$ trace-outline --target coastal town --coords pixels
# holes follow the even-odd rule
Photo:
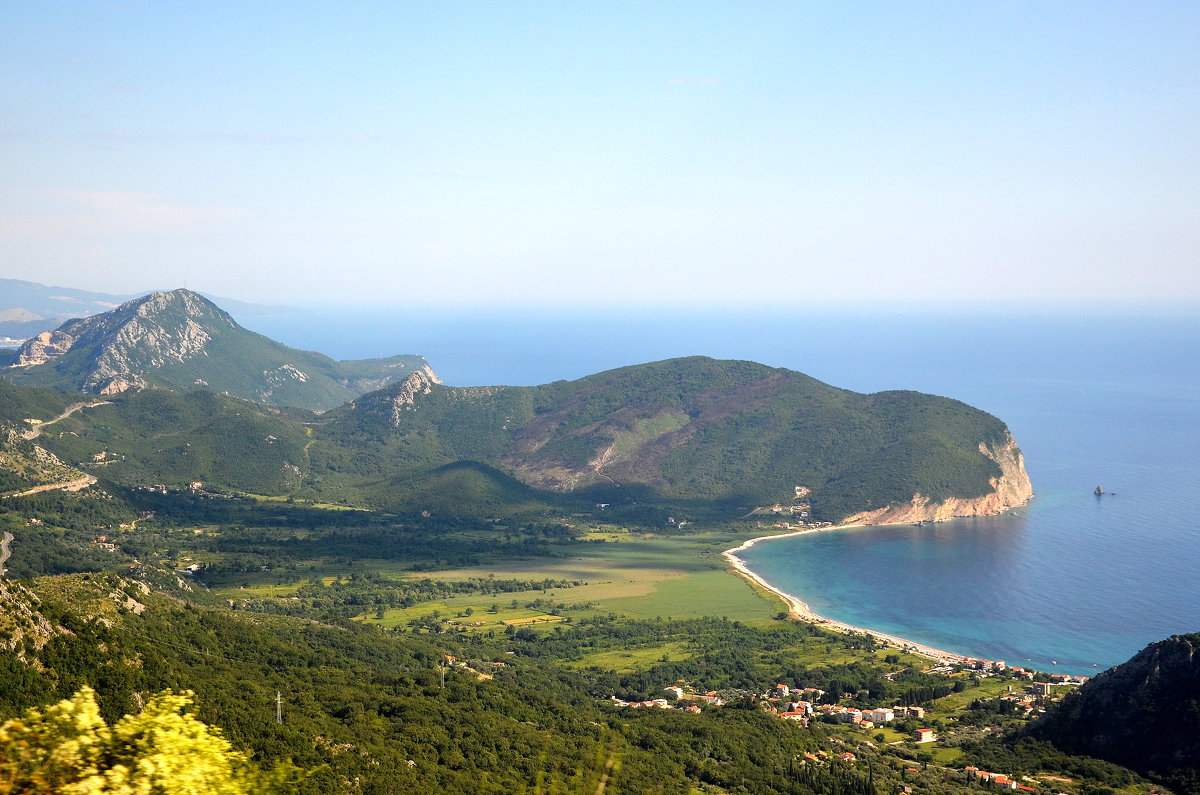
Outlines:
[[[883,761],[915,779],[928,776],[995,789],[1041,792],[1053,781],[984,770],[976,766],[952,764],[960,745],[983,734],[1000,732],[1014,721],[1037,720],[1051,703],[1061,699],[1067,690],[1087,681],[1087,677],[1036,672],[1020,667],[1007,667],[1003,661],[971,659],[928,666],[923,673],[940,674],[964,689],[965,682],[977,687],[982,680],[992,678],[1005,689],[993,699],[978,698],[956,717],[949,717],[935,699],[922,705],[856,706],[861,694],[831,693],[819,688],[801,684],[776,683],[760,692],[697,690],[682,682],[664,687],[662,697],[631,701],[611,698],[617,708],[679,710],[695,714],[718,708],[756,709],[802,727],[823,724],[831,747],[805,753],[795,761],[801,765],[858,764]],[[986,707],[998,724],[975,723],[970,712],[984,712]],[[905,794],[920,790],[906,784],[897,791]]]

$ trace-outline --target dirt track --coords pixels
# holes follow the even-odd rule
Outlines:
[[[0,542],[0,577],[4,576],[6,570],[4,565],[11,555],[11,543],[14,539],[13,533],[5,531],[3,539]]]
[[[73,404],[67,408],[64,412],[52,419],[38,424],[31,429],[22,434],[23,438],[27,440],[32,440],[38,437],[46,426],[53,424],[84,408],[89,408],[103,405],[107,405],[110,401],[98,401],[91,403],[84,403],[84,402]]]

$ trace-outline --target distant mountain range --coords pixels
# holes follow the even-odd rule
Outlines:
[[[571,503],[668,506],[729,516],[777,502],[788,516],[857,521],[911,521],[990,513],[1024,502],[1032,494],[1019,451],[1001,420],[955,400],[905,391],[859,394],[830,386],[800,373],[749,362],[694,357],[637,365],[537,387],[445,387],[420,355],[338,362],[317,353],[295,350],[239,326],[226,312],[195,292],[177,290],[140,297],[95,316],[70,321],[8,354],[0,375],[14,384],[108,397],[110,402],[67,418],[46,445],[70,466],[120,455],[121,465],[104,465],[98,475],[126,485],[200,480],[231,489],[385,508],[479,513]],[[44,420],[62,401],[48,396]]]
[[[99,314],[67,321],[52,332],[42,332],[8,356],[0,375],[15,383],[102,395],[118,394],[132,388],[155,386],[178,390],[206,389],[265,404],[325,410],[423,369],[429,378],[435,378],[422,356],[404,355],[378,359],[337,362],[321,354],[293,349],[240,327],[229,314],[199,294],[184,289],[142,296]]]
[[[111,310],[121,304],[138,297],[137,294],[110,294],[65,287],[50,286],[23,280],[0,278],[0,337],[22,340],[56,328],[68,319],[85,317]],[[286,307],[258,305],[232,299],[206,296],[226,311],[243,318],[275,316],[303,311]]]

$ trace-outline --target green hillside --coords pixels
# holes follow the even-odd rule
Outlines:
[[[175,393],[152,388],[112,399],[109,403],[84,410],[48,429],[46,443],[67,460],[76,462],[101,479],[129,486],[164,484],[174,486],[198,480],[211,487],[269,494],[282,494],[300,486],[308,441],[303,426],[282,412],[273,413],[243,401],[206,392]]]
[[[728,510],[791,499],[798,484],[812,489],[813,511],[831,521],[855,512],[906,502],[918,493],[936,500],[977,497],[989,493],[1000,468],[979,449],[1004,444],[1008,433],[1001,420],[955,400],[911,392],[885,392],[867,396],[835,388],[797,372],[750,363],[693,357],[622,368],[573,381],[530,387],[453,388],[430,383],[389,387],[329,413],[318,434],[319,456],[341,456],[332,467],[345,474],[415,473],[461,459],[482,461],[501,468],[532,488],[563,493],[587,493],[590,488],[608,495],[618,486],[644,500],[723,506]]]
[[[755,506],[794,502],[796,486],[807,487],[812,517],[834,522],[857,512],[908,504],[917,493],[935,502],[989,495],[1001,471],[991,452],[1011,442],[1001,420],[955,400],[912,392],[855,393],[830,386],[797,372],[751,363],[694,357],[634,366],[536,387],[446,387],[424,369],[324,414],[268,406],[203,390],[141,389],[104,397],[50,426],[41,442],[69,465],[79,467],[103,481],[130,487],[199,481],[219,489],[395,510],[441,510],[464,514],[490,514],[604,502],[621,511],[633,505],[673,507],[694,515],[740,516]],[[5,387],[7,425],[25,430],[29,416],[48,420],[64,407],[61,393]]]

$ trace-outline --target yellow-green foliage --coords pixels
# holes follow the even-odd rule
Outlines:
[[[189,690],[179,694],[166,691],[151,698],[140,714],[125,716],[110,728],[101,717],[93,689],[85,687],[74,696],[42,710],[29,709],[22,718],[13,719],[0,726],[0,793],[61,793],[71,795],[241,795],[251,793],[288,791],[288,785],[276,776],[270,781],[250,764],[245,754],[236,751],[220,734],[187,712],[193,696]]]
[[[613,455],[618,456],[628,453],[648,442],[685,427],[691,419],[685,412],[678,410],[666,410],[652,417],[635,419],[630,430],[618,430],[613,432]]]

